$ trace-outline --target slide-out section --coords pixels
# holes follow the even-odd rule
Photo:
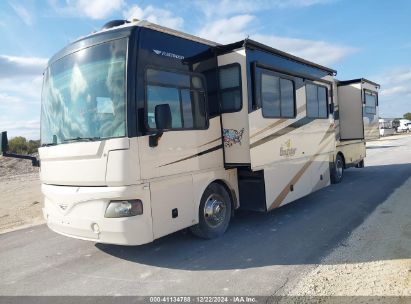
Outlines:
[[[349,85],[342,85],[338,86],[338,97],[339,115],[340,137],[341,140],[345,140],[364,139],[363,109],[361,94],[361,84],[351,84]]]
[[[378,115],[378,90],[380,86],[378,84],[362,78],[363,79],[357,79],[338,82],[338,114],[340,133],[340,140],[356,140],[360,139],[371,140],[379,138]]]

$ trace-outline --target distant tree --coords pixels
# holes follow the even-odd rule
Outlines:
[[[38,153],[37,152],[40,145],[40,140],[29,140],[28,143],[28,154]]]
[[[403,117],[404,119],[411,120],[411,112],[408,112],[404,114]]]
[[[25,137],[17,136],[19,137],[15,137],[10,140],[9,141],[9,152],[13,153],[22,154],[31,154],[36,153],[40,144],[40,140],[31,140],[27,141]]]

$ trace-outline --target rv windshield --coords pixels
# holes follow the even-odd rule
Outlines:
[[[45,73],[42,98],[41,131],[41,141],[43,145],[56,144],[66,142],[103,139],[107,138],[122,137],[126,135],[126,111],[125,90],[126,68],[127,38],[123,38],[80,50],[52,63]]]

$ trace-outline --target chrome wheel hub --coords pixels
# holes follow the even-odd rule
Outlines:
[[[206,201],[204,208],[204,217],[207,224],[212,227],[216,227],[220,225],[224,222],[226,215],[227,210],[225,204],[223,200],[220,196],[216,194],[213,194],[209,196],[209,197]]]

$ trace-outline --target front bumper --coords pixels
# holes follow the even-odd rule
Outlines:
[[[50,229],[60,234],[75,238],[104,243],[124,245],[139,245],[151,242],[153,241],[153,235],[150,200],[150,191],[148,185],[138,185],[118,187],[87,187],[55,186],[42,184],[42,191],[44,195],[45,205],[43,209],[43,214]],[[138,216],[119,218],[105,218],[104,214],[110,200],[121,200],[125,199],[140,199],[143,203],[143,214]]]

